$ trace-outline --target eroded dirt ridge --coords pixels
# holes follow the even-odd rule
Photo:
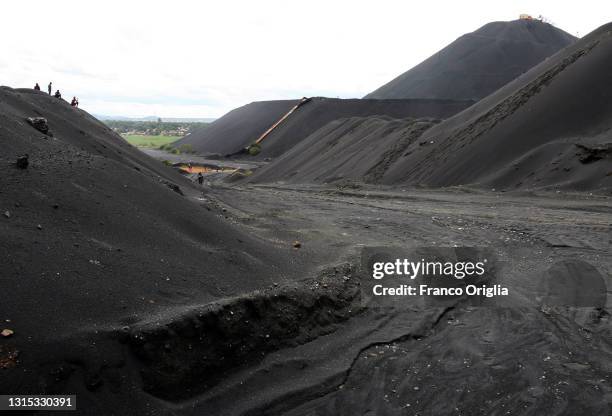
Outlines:
[[[269,352],[306,343],[320,336],[333,332],[338,324],[359,312],[359,290],[353,269],[349,263],[323,271],[319,279],[301,283],[292,287],[270,289],[194,309],[161,323],[139,324],[129,331],[129,344],[131,349],[144,365],[141,372],[144,382],[144,389],[152,394],[170,400],[179,400],[198,394],[213,386],[223,377],[239,368],[258,361]]]

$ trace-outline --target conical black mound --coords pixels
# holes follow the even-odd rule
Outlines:
[[[494,22],[487,24],[476,31],[462,36],[423,62],[369,94],[364,98],[418,98],[478,100],[488,95],[542,61],[575,41],[575,37],[549,24],[533,20],[518,20],[507,22]]]

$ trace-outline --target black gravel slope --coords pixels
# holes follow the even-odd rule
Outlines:
[[[434,127],[423,135],[423,140],[431,145],[409,147],[407,152],[385,173],[382,183],[419,183],[435,186],[474,184],[505,188],[554,186],[579,190],[612,188],[612,75],[612,25],[608,23],[539,65],[521,77],[482,100],[474,106]]]
[[[188,144],[199,153],[225,156],[241,150],[253,142],[296,104],[299,100],[279,100],[277,101],[264,101],[251,103],[233,110],[206,126],[193,132],[176,143],[177,146]]]
[[[277,157],[293,147],[313,132],[334,120],[347,117],[366,116],[387,116],[395,118],[418,117],[447,118],[470,106],[473,101],[435,100],[377,100],[339,99],[316,97],[300,107],[262,141],[261,152],[256,158]],[[253,103],[232,111],[209,126],[178,141],[175,145],[190,144],[198,153],[209,154],[229,155],[240,151],[251,144],[298,101],[264,101]]]
[[[392,119],[388,117],[354,117],[332,121],[311,135],[268,165],[256,170],[248,180],[252,182],[268,182],[279,181],[301,183],[325,183],[350,180],[355,181],[378,182],[385,172],[401,155],[404,149],[420,137],[435,121],[424,119],[409,120],[405,119]]]
[[[0,337],[0,390],[4,393],[31,393],[76,392],[88,414],[108,414],[122,408],[121,401],[128,400],[133,383],[139,383],[126,366],[117,337],[127,333],[132,325],[180,316],[189,308],[307,275],[312,268],[303,261],[304,250],[294,250],[290,241],[272,243],[236,230],[227,214],[211,202],[205,205],[194,203],[201,192],[171,169],[143,154],[85,112],[40,92],[2,87],[0,91],[0,290],[0,327],[15,331],[9,338]],[[43,134],[25,121],[30,116],[47,117],[50,134]],[[126,396],[113,396],[110,402],[87,396],[99,387],[105,395],[108,388],[121,390]],[[25,170],[16,166],[17,158],[27,153],[30,162]],[[115,377],[120,366],[122,375]]]
[[[514,81],[460,113],[441,122],[426,130],[419,128],[419,135],[414,134],[412,121],[373,119],[369,121],[346,119],[321,129],[252,177],[253,182],[289,181],[299,183],[336,181],[344,178],[391,185],[402,184],[435,186],[472,185],[504,189],[549,187],[560,189],[609,191],[612,187],[612,41],[610,25],[606,25],[548,59]],[[376,175],[370,174],[368,169],[376,166]]]
[[[532,67],[575,41],[575,37],[551,25],[537,21],[518,20],[507,22],[492,22],[471,33],[465,34],[426,60],[369,94],[364,98],[414,98],[465,99],[478,100],[488,95],[525,72]]]

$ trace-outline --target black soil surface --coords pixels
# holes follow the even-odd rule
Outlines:
[[[387,99],[392,98],[425,98],[471,100],[478,100],[488,95],[576,40],[573,36],[549,24],[536,21],[518,20],[507,22],[492,22],[471,33],[465,34],[423,62],[369,94],[365,98]]]
[[[435,100],[377,100],[339,99],[315,97],[300,107],[271,133],[261,144],[262,151],[256,158],[260,159],[279,156],[297,144],[319,128],[336,119],[357,116],[387,116],[395,118],[413,117],[411,118],[428,117],[440,119],[449,117],[470,106],[473,101]],[[202,154],[216,154],[222,156],[233,155],[254,142],[270,127],[297,103],[297,101],[266,101],[252,103],[234,110],[206,127],[187,136],[176,143],[175,145],[190,144],[195,151]]]
[[[259,415],[442,415],[455,414],[478,415],[575,415],[610,414],[612,386],[612,322],[610,318],[612,259],[609,240],[612,211],[609,197],[574,194],[507,194],[454,189],[435,191],[368,186],[320,187],[310,185],[258,186],[217,188],[213,191],[237,216],[238,221],[264,235],[296,231],[303,246],[321,247],[341,258],[357,255],[364,247],[379,246],[407,247],[416,246],[475,247],[484,246],[495,252],[500,265],[499,280],[510,287],[513,295],[501,301],[475,307],[459,302],[443,307],[425,307],[418,302],[408,303],[405,308],[361,308],[327,334],[300,345],[282,348],[238,371],[214,387],[176,405],[184,414]],[[566,294],[588,293],[591,287],[599,291],[597,300],[582,308],[542,306],[536,296],[539,287],[558,280],[575,281],[564,289]],[[343,269],[338,275],[351,282],[355,275]]]
[[[606,25],[551,57],[522,76],[464,111],[437,124],[427,120],[393,120],[382,118],[369,118],[339,120],[319,130],[290,151],[255,174],[251,180],[255,182],[281,181],[298,183],[329,182],[345,179],[376,183],[422,185],[441,187],[457,185],[471,185],[507,189],[544,188],[609,191],[612,187],[612,45],[611,25]]]
[[[458,414],[580,415],[609,413],[612,393],[612,327],[610,317],[610,198],[585,194],[516,194],[453,189],[439,191],[363,185],[313,186],[214,185],[199,189],[177,173],[141,153],[83,111],[39,92],[1,87],[0,96],[0,329],[0,391],[4,394],[77,394],[77,415],[353,415]],[[499,260],[499,277],[513,292],[504,302],[476,307],[457,301],[441,308],[416,301],[396,309],[372,308],[362,302],[360,254],[366,247],[487,247]],[[390,127],[388,146],[401,146],[433,121],[352,118],[327,127],[332,130],[348,123],[364,131]],[[578,308],[550,307],[533,294],[562,301],[578,293],[596,295]],[[382,166],[350,159],[346,163],[366,175],[381,176]],[[46,117],[49,130],[45,135],[27,122],[26,117]],[[395,153],[378,152],[376,159],[395,163]],[[571,288],[559,291],[558,276]],[[333,146],[335,140],[322,138],[321,146]]]
[[[0,338],[0,392],[5,393],[95,389],[104,384],[104,390],[131,387],[122,383],[124,358],[105,343],[141,322],[180,315],[194,306],[292,280],[308,277],[315,266],[307,260],[308,250],[295,250],[290,239],[265,240],[235,229],[224,211],[202,197],[202,193],[175,171],[143,154],[84,111],[72,108],[65,102],[40,92],[2,87],[0,93],[0,244],[0,325],[15,332],[10,338]],[[45,117],[49,130],[45,135],[25,121],[29,117]]]

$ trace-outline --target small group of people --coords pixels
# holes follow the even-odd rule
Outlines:
[[[51,95],[52,91],[52,83],[51,81],[48,85],[48,94]],[[40,85],[37,82],[34,87],[34,90],[40,91],[41,89]],[[56,96],[58,95],[59,91],[60,90],[56,91]],[[61,94],[59,94],[60,96],[61,98]]]
[[[71,101],[70,105],[75,108],[79,108],[79,102],[77,98],[78,97],[73,96],[73,98]],[[60,99],[62,98],[60,90],[56,90],[54,97]],[[52,93],[52,83],[51,81],[48,85],[48,94],[51,95]],[[37,82],[34,87],[34,90],[40,91],[41,90],[40,86]]]

